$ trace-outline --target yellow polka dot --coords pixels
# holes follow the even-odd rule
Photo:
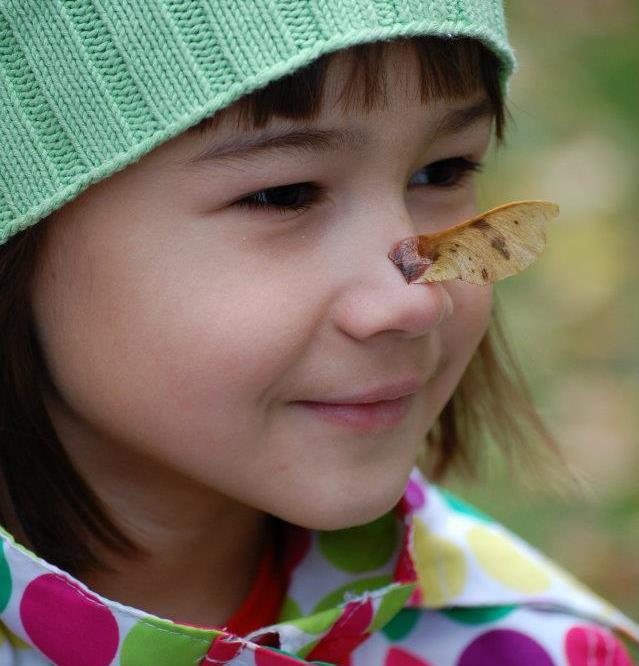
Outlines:
[[[29,649],[32,647],[25,642],[7,628],[4,624],[0,623],[0,646],[7,640],[14,648],[21,649]]]
[[[424,605],[430,607],[439,607],[444,605],[463,591],[467,576],[467,566],[463,550],[452,542],[432,534],[428,529],[419,519],[414,518],[414,544],[415,564],[423,597]]]
[[[8,639],[14,648],[22,650],[26,650],[31,649],[31,646],[16,635],[10,632],[8,634]]]
[[[531,594],[543,592],[551,586],[551,579],[548,571],[504,535],[492,528],[479,525],[470,529],[467,535],[468,545],[483,569],[487,574],[507,587],[518,592]]]

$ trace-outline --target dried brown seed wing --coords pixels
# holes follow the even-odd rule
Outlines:
[[[427,260],[433,263],[413,282],[430,282],[459,278],[468,282],[481,285],[493,282],[520,272],[534,262],[544,249],[546,240],[546,222],[558,214],[560,208],[555,204],[543,201],[521,201],[509,203],[481,214],[445,231],[419,237],[419,245],[430,249]]]
[[[468,228],[460,229],[451,239],[441,239],[437,244],[437,251],[433,263],[416,282],[429,282],[459,279],[476,284],[484,284],[492,278],[493,272],[488,270],[486,255],[489,254],[485,237]]]

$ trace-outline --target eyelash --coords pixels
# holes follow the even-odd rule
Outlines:
[[[255,192],[233,203],[236,207],[263,210],[275,210],[281,214],[285,214],[292,211],[301,213],[309,209],[312,204],[321,201],[323,192],[322,188],[312,183],[303,182],[268,188]],[[452,168],[454,172],[452,179],[444,183],[435,183],[417,184],[416,187],[431,185],[432,187],[452,190],[462,186],[466,178],[473,172],[481,172],[484,163],[474,161],[461,157],[456,157],[435,162],[424,167],[415,173],[421,173],[427,169],[435,167]],[[305,187],[308,193],[307,198],[303,203],[275,204],[264,202],[264,193],[276,193],[296,192]]]

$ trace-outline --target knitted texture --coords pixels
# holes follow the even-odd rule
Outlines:
[[[504,89],[516,62],[507,37],[502,0],[0,0],[0,243],[62,206],[89,186],[140,158],[150,150],[248,93],[311,62],[322,54],[361,43],[417,35],[467,36],[479,39],[501,59],[500,80]]]

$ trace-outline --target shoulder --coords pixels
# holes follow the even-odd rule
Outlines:
[[[624,641],[631,650],[639,644],[639,627],[553,562],[506,528],[448,492],[425,481],[415,469],[404,497],[406,516],[410,537],[410,554],[414,566],[417,589],[404,609],[369,642],[361,647],[362,652],[376,648],[401,660],[387,663],[465,666],[481,666],[485,663],[578,666],[629,665],[633,663]]]
[[[639,627],[524,541],[486,515],[437,486],[427,483],[415,469],[400,501],[393,511],[368,524],[334,532],[317,533],[296,528],[290,541],[292,568],[286,607],[279,624],[269,629],[278,631],[285,651],[325,663],[347,663],[352,666],[520,666],[627,666],[633,663],[622,637],[639,646]]]
[[[634,652],[631,642],[625,645],[622,637],[608,627],[568,612],[545,610],[519,605],[455,608],[435,610],[404,608],[380,631],[370,637],[352,656],[352,666],[450,666],[595,666],[631,666],[636,663],[631,656]]]

